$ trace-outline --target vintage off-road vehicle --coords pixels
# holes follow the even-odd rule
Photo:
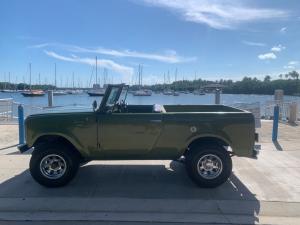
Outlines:
[[[232,163],[231,156],[252,157],[256,155],[254,144],[257,137],[255,131],[254,116],[249,112],[221,105],[127,105],[125,101],[127,94],[128,85],[109,85],[99,107],[95,101],[93,105],[93,110],[82,112],[68,112],[36,114],[28,117],[25,121],[26,143],[18,148],[22,153],[33,148],[32,156],[30,162],[30,173],[35,180],[42,185],[49,187],[56,187],[65,185],[74,177],[81,163],[93,160],[147,160],[164,159],[173,160],[182,159],[186,165],[187,172],[193,181],[201,187],[215,187],[226,181],[232,172]]]

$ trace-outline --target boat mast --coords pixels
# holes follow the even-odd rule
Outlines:
[[[31,63],[29,63],[29,67],[30,79],[30,92],[31,90]]]
[[[72,84],[74,90],[74,73],[73,71],[72,78]]]
[[[97,73],[97,55],[96,58],[96,65],[95,63],[96,67],[96,85],[98,82],[97,78],[98,80]]]
[[[138,72],[138,85],[140,90],[141,88],[141,76],[140,71],[141,73],[140,65],[139,63]]]
[[[57,84],[56,79],[56,62],[55,64],[55,89]]]
[[[143,76],[142,78],[143,74],[142,76],[143,70],[143,66],[141,64],[141,73],[140,71],[141,77],[141,89],[143,84],[142,82]]]

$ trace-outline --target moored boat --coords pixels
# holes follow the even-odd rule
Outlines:
[[[96,71],[96,78],[95,82],[96,81],[91,90],[87,92],[89,96],[104,96],[106,90],[105,88],[101,88],[100,84],[96,83],[98,82],[97,73],[98,69],[97,71],[97,56],[96,59],[96,63],[95,61]]]
[[[53,91],[53,95],[56,96],[60,96],[67,95],[67,92],[63,91]]]
[[[89,96],[104,96],[105,92],[105,89],[103,88],[99,88],[97,89],[93,89],[87,92]]]
[[[25,91],[21,93],[24,97],[40,97],[45,95],[45,92],[41,90],[28,90],[30,91]]]
[[[141,89],[136,91],[132,94],[135,96],[151,96],[152,95],[152,91],[150,90],[145,89]]]

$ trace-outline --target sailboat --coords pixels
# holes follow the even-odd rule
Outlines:
[[[177,77],[177,69],[176,67],[175,74],[175,85],[174,83],[175,88],[174,86],[173,96],[179,96],[180,95],[178,91],[176,91],[176,87]]]
[[[40,97],[45,95],[45,92],[42,90],[32,90],[31,85],[31,63],[29,63],[29,67],[30,79],[30,89],[29,91],[25,91],[21,93],[24,97]]]
[[[194,90],[193,94],[196,95],[205,95],[205,92],[201,89],[196,89],[198,90]]]
[[[98,80],[97,79],[97,55],[96,58],[96,81],[94,85],[93,86],[92,90],[91,90],[87,92],[89,96],[104,96],[105,92],[105,88],[101,88],[99,84],[97,84]]]
[[[152,91],[147,89],[142,89],[142,68],[140,64],[139,66],[138,72],[139,80],[139,89],[133,92],[133,95],[136,96],[150,96],[152,95]]]
[[[59,90],[55,89],[54,91],[53,89],[53,94],[54,96],[58,96],[67,95],[67,93],[65,91],[61,90]],[[56,75],[56,62],[55,65],[55,81],[54,85],[56,89],[57,84],[56,80],[57,82]]]
[[[169,72],[168,70],[167,78],[166,77],[164,73],[164,86],[165,86],[163,91],[163,95],[174,95],[174,92],[171,88],[167,87],[166,88],[166,83],[169,84],[170,84],[170,77]],[[167,81],[165,80],[167,79]]]

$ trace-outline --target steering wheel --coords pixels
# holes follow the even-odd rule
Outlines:
[[[127,102],[126,104],[125,100],[121,100],[120,105],[120,112],[127,112]]]
[[[113,108],[112,111],[115,112],[119,113],[126,112],[127,112],[127,105],[125,101],[123,100],[121,100],[121,102],[116,103]]]

